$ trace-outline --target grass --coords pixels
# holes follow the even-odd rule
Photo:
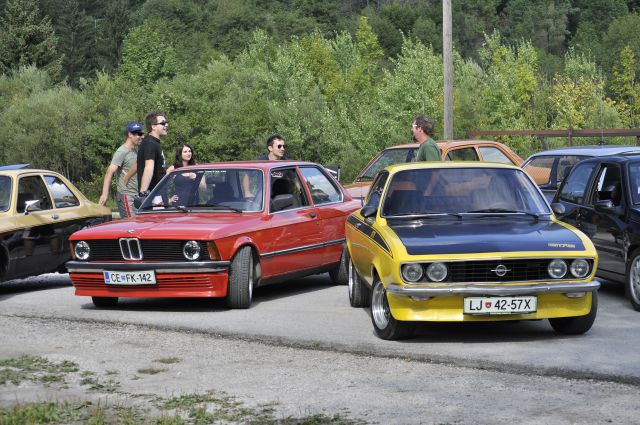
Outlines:
[[[153,362],[164,364],[173,364],[181,362],[181,359],[176,357],[166,357],[168,358],[164,358],[154,359]]]
[[[167,369],[161,368],[147,367],[149,368],[145,368],[139,369],[136,371],[141,374],[154,375],[163,372],[167,371]]]
[[[66,374],[79,371],[78,366],[75,362],[68,361],[56,362],[52,362],[42,357],[26,356],[22,356],[18,358],[0,360],[0,385],[4,385],[10,382],[17,386],[24,380],[42,383],[46,385],[53,383],[59,383],[66,384],[65,378]]]

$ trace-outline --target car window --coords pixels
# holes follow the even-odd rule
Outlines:
[[[44,183],[39,176],[28,176],[20,178],[18,185],[17,206],[16,208],[17,212],[21,213],[25,212],[26,202],[29,201],[35,200],[39,201],[41,211],[42,210],[52,209],[52,203]]]
[[[286,169],[277,169],[270,172],[271,197],[270,198],[270,212],[275,212],[309,206],[309,202],[307,198],[301,181],[297,173],[295,168],[288,168]],[[286,199],[284,204],[282,199]]]
[[[7,211],[10,206],[11,195],[12,185],[12,179],[8,176],[0,176],[0,211]]]
[[[630,188],[632,199],[633,204],[640,204],[640,163],[633,163],[629,165],[629,178]]]
[[[445,160],[452,161],[478,161],[479,159],[477,154],[474,148],[471,147],[467,148],[463,148],[451,150],[447,153]]]
[[[584,202],[585,193],[591,174],[598,163],[589,162],[589,163],[576,165],[571,173],[559,190],[558,199],[564,201],[579,204],[583,204]]]
[[[409,156],[413,157],[415,154],[416,148],[404,148],[402,149],[390,149],[383,151],[380,155],[361,175],[358,179],[367,180],[372,180],[381,170],[390,165],[398,163],[403,163],[409,161]]]
[[[53,202],[56,208],[61,208],[77,206],[79,205],[79,201],[73,193],[62,180],[55,176],[49,175],[45,175],[44,178],[47,185],[53,197]]]
[[[496,162],[500,163],[513,164],[513,163],[509,157],[499,149],[493,146],[480,146],[479,149],[482,156],[483,161]]]
[[[596,183],[593,188],[589,201],[593,204],[600,201],[611,200],[614,206],[619,206],[623,200],[621,182],[621,173],[619,165],[603,165],[598,171],[598,175],[596,179]]]
[[[369,191],[365,206],[372,206],[378,208],[382,193],[388,177],[390,175],[385,171],[378,174]]]
[[[314,204],[318,205],[327,203],[338,202],[342,200],[342,195],[335,185],[322,171],[315,167],[301,167],[300,170],[308,186]]]
[[[536,184],[540,186],[549,186],[551,179],[551,172],[556,158],[552,156],[541,156],[533,158],[523,165],[524,171],[531,177],[532,177]]]

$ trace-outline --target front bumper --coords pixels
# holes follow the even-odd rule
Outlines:
[[[209,273],[227,271],[231,261],[204,261],[182,262],[95,262],[67,261],[66,266],[69,273],[101,273],[105,271],[140,271],[153,269],[157,273]]]
[[[600,286],[599,280],[593,280],[589,282],[568,282],[512,285],[504,284],[480,284],[458,285],[430,284],[416,284],[406,285],[388,284],[386,289],[391,295],[409,297],[415,300],[427,300],[434,297],[447,296],[501,296],[534,295],[556,293],[573,293],[592,292],[597,290]]]

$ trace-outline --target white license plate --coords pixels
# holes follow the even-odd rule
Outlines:
[[[464,314],[519,314],[536,312],[537,308],[537,296],[521,296],[519,297],[468,297],[464,298]]]
[[[104,283],[114,285],[147,285],[156,284],[155,272],[152,270],[150,271],[138,271],[134,272],[116,271],[103,271]]]

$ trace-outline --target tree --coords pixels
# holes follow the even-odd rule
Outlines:
[[[630,127],[638,127],[640,124],[640,85],[636,80],[636,61],[635,56],[632,50],[629,46],[625,46],[621,52],[619,61],[614,65],[613,74],[610,83],[610,90],[616,103],[616,107],[620,113],[624,124]]]
[[[0,19],[0,72],[5,73],[11,70],[16,70],[23,66],[34,65],[45,70],[55,77],[60,77],[62,57],[57,48],[58,40],[54,33],[51,22],[48,17],[41,18],[39,9],[35,0],[7,0],[4,10],[4,15]]]
[[[94,30],[93,20],[81,8],[78,0],[64,0],[61,4],[65,13],[60,14],[58,18],[59,38],[59,49],[64,54],[63,65],[64,72],[72,84],[77,84],[79,78],[89,76],[95,68],[95,56],[97,36]]]

